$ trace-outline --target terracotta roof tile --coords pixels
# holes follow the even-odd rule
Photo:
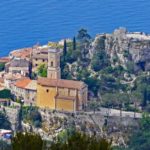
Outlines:
[[[32,48],[25,48],[17,50],[11,52],[11,55],[15,57],[24,58],[25,58],[29,57],[32,51]]]
[[[84,88],[86,85],[84,82],[80,81],[68,80],[60,79],[56,80],[56,79],[43,78],[39,78],[38,80],[38,84],[45,86],[49,86],[56,87],[57,86],[58,87],[65,88],[80,89]]]
[[[1,58],[0,59],[0,63],[7,63],[11,60],[10,59],[9,57],[3,57]]]
[[[19,88],[24,88],[25,90],[26,86],[32,81],[28,78],[23,78],[21,79],[17,81],[16,81],[14,85]]]

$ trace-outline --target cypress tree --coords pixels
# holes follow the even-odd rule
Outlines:
[[[63,50],[64,56],[65,58],[67,51],[67,43],[65,39],[64,41],[64,46]]]
[[[73,50],[76,50],[76,38],[74,36],[73,41]]]
[[[145,87],[143,94],[143,102],[142,106],[145,107],[147,104],[147,89]]]

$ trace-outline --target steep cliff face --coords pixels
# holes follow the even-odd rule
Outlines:
[[[120,64],[125,67],[126,67],[126,63],[129,61],[133,61],[135,66],[135,70],[141,70],[149,71],[150,69],[150,35],[146,35],[145,33],[131,33],[127,32],[127,30],[123,28],[118,28],[120,29],[116,29],[112,34],[101,34],[96,36],[92,44],[92,48],[90,50],[90,55],[91,59],[96,50],[105,50],[110,58],[111,64],[114,65]]]

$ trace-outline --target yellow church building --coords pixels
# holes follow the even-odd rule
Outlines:
[[[60,59],[60,51],[61,50],[57,49],[50,48],[48,51],[48,68],[47,73],[48,71],[48,77],[46,78],[38,78],[37,87],[37,99],[36,103],[38,107],[45,108],[47,108],[55,110],[71,112],[80,111],[84,109],[86,107],[87,103],[88,88],[86,84],[85,83],[81,81],[67,80],[61,79]]]

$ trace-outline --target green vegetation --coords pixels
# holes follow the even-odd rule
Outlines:
[[[94,46],[91,46],[93,41],[93,40],[86,29],[80,29],[75,37],[73,38],[72,42],[65,42],[64,49],[64,56],[62,56],[61,61],[62,74],[62,78],[67,79],[72,79],[84,81],[88,86],[91,99],[95,97],[101,100],[101,105],[106,107],[121,108],[124,110],[141,111],[140,108],[141,106],[144,111],[150,112],[150,77],[143,72],[139,73],[135,72],[135,65],[133,61],[130,53],[128,49],[123,51],[122,52],[123,57],[128,60],[123,64],[119,61],[119,57],[115,51],[112,57],[109,55],[105,48],[105,43],[106,35],[102,36],[94,41]],[[93,56],[89,57],[90,54],[89,51],[92,47],[93,52]]]
[[[0,91],[0,98],[7,99],[11,99],[12,98],[11,91],[7,89],[3,89],[5,90]]]
[[[70,137],[68,139],[65,143],[59,142],[59,141],[52,144],[50,148],[50,150],[77,150],[75,149],[82,150],[109,150],[113,149],[111,147],[111,142],[108,142],[108,141],[104,139],[100,139],[96,137],[92,136],[92,137],[85,135],[87,134],[82,134],[77,132]]]
[[[143,118],[140,121],[140,125],[139,129],[134,130],[134,132],[131,137],[129,143],[129,148],[126,150],[149,150],[150,146],[150,118],[149,114],[143,114]]]
[[[0,63],[0,72],[3,71],[4,71],[5,67],[5,63]]]
[[[26,106],[25,108],[25,105],[22,109],[22,117],[23,121],[35,126],[35,127],[39,127],[37,128],[41,127],[42,123],[42,118],[40,112],[39,112],[37,107],[30,106]]]
[[[66,141],[63,141],[57,140],[51,143],[49,149],[46,145],[45,141],[42,140],[40,136],[40,135],[33,133],[24,133],[18,132],[12,139],[12,149],[15,150],[28,150],[26,149],[33,150],[70,150],[112,150],[111,146],[111,142],[109,142],[105,139],[98,138],[94,136],[91,137],[85,134],[83,134],[76,132],[72,135],[69,137],[68,137]]]
[[[33,133],[20,133],[22,132],[18,133],[15,135],[16,136],[12,138],[12,149],[15,150],[42,150],[43,145],[43,141],[40,136],[40,135]]]
[[[37,70],[37,74],[42,77],[47,77],[47,66],[45,64],[41,64],[38,68]]]
[[[11,144],[8,144],[6,141],[0,140],[0,150],[12,150]]]
[[[74,127],[69,127],[71,128],[66,128],[68,129],[64,130],[58,134],[57,138],[58,142],[63,143],[63,145],[66,141],[67,143],[68,138],[69,138],[75,134],[76,132]]]
[[[6,114],[5,114],[1,112],[0,113],[0,129],[11,129],[11,124],[7,118]]]
[[[109,61],[107,57],[106,51],[104,50],[100,50],[102,51],[99,51],[95,53],[91,62],[91,66],[93,70],[97,72],[98,71],[102,70],[103,69],[109,65]]]

